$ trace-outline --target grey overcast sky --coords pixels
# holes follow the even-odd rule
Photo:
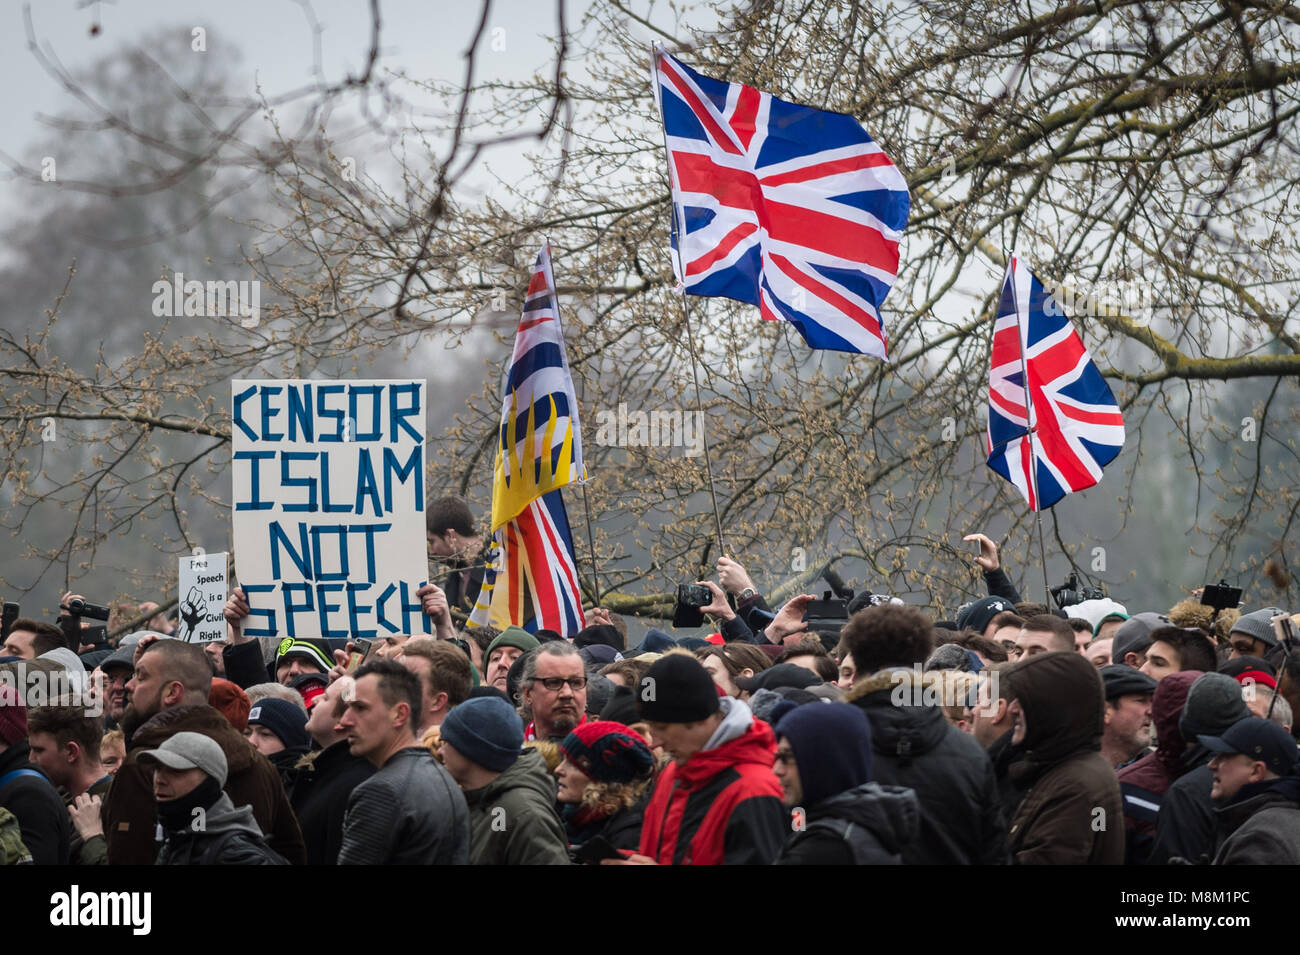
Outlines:
[[[309,4],[288,0],[134,0],[37,0],[30,4],[32,23],[37,39],[74,75],[115,50],[136,44],[160,27],[176,27],[176,42],[188,46],[194,27],[203,27],[212,34],[205,55],[221,57],[238,48],[237,70],[247,94],[254,95],[257,85],[270,97],[312,82],[313,36],[304,7],[309,5],[322,28],[321,59],[326,82],[335,82],[362,68],[370,41],[369,4],[363,0],[314,0]],[[461,58],[482,9],[476,0],[382,0],[381,66],[417,79],[459,80],[463,66]],[[28,49],[23,0],[0,0],[0,90],[0,151],[26,164],[37,165],[36,144],[49,134],[38,118],[75,110],[76,102],[39,64]],[[555,4],[549,0],[494,0],[486,40],[497,39],[498,51],[485,41],[479,60],[479,79],[521,78],[551,67],[553,49],[546,38],[555,31]],[[577,28],[589,0],[566,0],[569,29]],[[0,168],[0,209],[7,208],[14,195]],[[95,22],[101,25],[97,36],[90,33]]]

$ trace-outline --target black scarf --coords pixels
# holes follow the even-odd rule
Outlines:
[[[207,811],[222,797],[223,790],[213,777],[205,775],[203,781],[191,792],[175,799],[157,802],[157,819],[166,832],[179,832],[189,830],[194,827],[197,819],[204,818],[193,813],[195,809],[200,808]]]

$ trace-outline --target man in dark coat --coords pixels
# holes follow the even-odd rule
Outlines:
[[[779,740],[774,770],[783,787],[785,804],[793,810],[792,831],[776,864],[809,865],[899,864],[901,848],[915,836],[920,818],[915,793],[902,787],[884,786],[872,780],[871,725],[860,708],[841,703],[801,705],[783,716],[774,729]]]
[[[349,681],[339,680],[331,684],[313,706],[306,725],[307,732],[319,748],[308,754],[295,766],[289,796],[292,807],[300,825],[306,847],[307,863],[313,865],[335,865],[342,843],[343,822],[351,792],[376,772],[375,765],[363,757],[352,755],[345,734],[334,729],[345,711],[344,691]]]
[[[931,650],[931,622],[920,610],[900,605],[872,606],[853,615],[843,629],[843,639],[861,674],[845,701],[863,709],[871,725],[875,780],[879,783],[913,789],[920,809],[919,834],[901,849],[903,864],[1000,864],[1007,861],[1006,825],[992,763],[978,742],[949,723],[939,705],[934,705],[933,688],[924,686],[920,666]]]
[[[1016,725],[1013,742],[1024,745],[1026,757],[1009,770],[1027,790],[1014,814],[1009,836],[1010,848],[1017,864],[1122,864],[1124,855],[1124,833],[1119,785],[1113,768],[1100,753],[1105,707],[1102,681],[1096,668],[1076,651],[1036,654],[1009,667],[1000,674],[1006,680]]]
[[[1204,673],[1192,683],[1179,724],[1181,735],[1191,743],[1182,758],[1185,772],[1171,784],[1166,792],[1157,818],[1155,839],[1146,864],[1161,865],[1175,861],[1197,863],[1210,861],[1214,854],[1216,823],[1211,793],[1213,781],[1208,763],[1213,754],[1199,742],[1198,736],[1219,736],[1234,724],[1251,715],[1242,697],[1242,687],[1232,677],[1218,673]]]
[[[1256,717],[1249,717],[1233,725],[1220,737],[1201,736],[1198,741],[1215,754],[1209,764],[1213,779],[1212,796],[1216,804],[1218,849],[1213,862],[1217,865],[1300,864],[1300,779],[1296,775],[1300,760],[1293,738],[1278,724]]]
[[[182,732],[172,735],[157,748],[138,752],[138,760],[153,771],[152,785],[158,818],[165,839],[157,861],[159,865],[253,865],[286,864],[284,859],[269,849],[249,806],[235,807],[222,788],[226,781],[227,764],[221,746],[209,737],[198,733]]]
[[[352,792],[345,815],[338,864],[345,865],[467,864],[469,857],[469,817],[465,799],[449,774],[413,736],[414,724],[422,706],[422,689],[419,678],[396,661],[380,659],[357,669],[353,686],[347,692],[347,707],[338,724],[345,733],[353,755],[365,757],[376,767],[376,772]]]
[[[235,806],[250,806],[272,849],[295,865],[306,861],[302,837],[276,768],[255,750],[219,711],[207,704],[213,672],[200,646],[169,639],[140,642],[135,661],[135,673],[128,685],[131,701],[122,719],[128,755],[114,779],[103,806],[102,816],[110,864],[153,864],[157,855],[152,782],[147,767],[140,765],[139,752],[157,747],[176,732],[198,732],[215,740],[223,749],[229,770],[224,788]]]
[[[1125,817],[1127,864],[1144,864],[1149,856],[1155,835],[1159,812],[1170,785],[1187,771],[1188,767],[1182,760],[1188,746],[1178,727],[1191,685],[1202,675],[1201,671],[1188,670],[1169,675],[1157,685],[1152,702],[1152,714],[1157,736],[1157,749],[1118,771]]]

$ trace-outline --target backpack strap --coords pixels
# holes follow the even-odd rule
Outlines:
[[[20,768],[9,772],[0,777],[0,788],[22,777],[34,777],[48,781],[44,775],[39,771],[27,768]]]
[[[849,850],[855,865],[865,864],[865,860],[860,850],[860,841],[851,837],[856,825],[846,820],[838,818],[823,818],[815,821],[807,826],[807,831],[820,831],[832,833],[842,840]]]

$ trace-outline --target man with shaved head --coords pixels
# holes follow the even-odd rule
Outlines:
[[[235,806],[250,805],[258,824],[267,835],[270,847],[296,865],[306,861],[301,833],[281,784],[279,773],[208,701],[213,675],[207,656],[199,645],[166,638],[144,637],[136,647],[133,678],[127,683],[128,704],[122,720],[128,754],[117,774],[103,805],[102,815],[110,864],[153,864],[157,855],[152,780],[149,768],[140,762],[139,753],[156,748],[178,732],[196,732],[215,740],[225,753],[229,771],[223,788]]]

